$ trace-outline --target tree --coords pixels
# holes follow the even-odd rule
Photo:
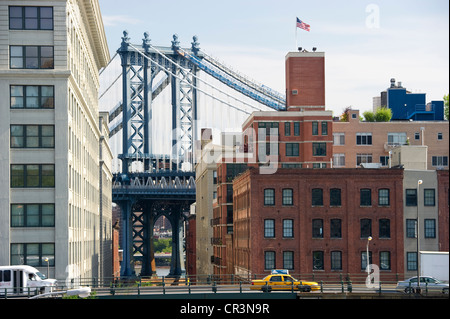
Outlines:
[[[366,122],[374,122],[375,120],[374,113],[371,111],[365,111],[363,114],[364,118]]]
[[[446,120],[450,120],[449,115],[449,94],[445,95],[444,94],[443,100],[444,98],[444,115]]]
[[[392,116],[392,110],[389,108],[385,107],[381,107],[376,110],[374,115],[376,123],[377,122],[388,122],[391,120]]]
[[[392,111],[390,108],[382,107],[381,108],[377,108],[375,112],[367,111],[363,113],[366,122],[388,122],[391,120],[392,116]]]

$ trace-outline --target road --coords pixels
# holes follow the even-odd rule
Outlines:
[[[213,294],[222,295],[225,299],[227,294],[235,296],[242,294],[247,297],[251,294],[258,294],[258,296],[265,294],[284,294],[289,295],[309,297],[318,297],[327,294],[369,294],[398,295],[403,295],[405,294],[395,291],[395,285],[386,285],[380,289],[368,289],[364,284],[354,285],[349,289],[346,285],[342,286],[338,284],[325,286],[322,291],[315,291],[307,293],[299,293],[296,291],[276,291],[269,293],[264,293],[260,291],[250,289],[250,285],[246,284],[220,285],[161,285],[147,286],[121,287],[111,288],[92,288],[98,298],[104,297],[137,296],[147,296],[151,295],[158,296],[166,296],[170,298],[177,295]],[[277,295],[274,298],[281,297]]]

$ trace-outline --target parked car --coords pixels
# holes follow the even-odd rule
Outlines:
[[[265,292],[269,292],[273,290],[295,290],[305,292],[309,292],[313,290],[320,290],[320,285],[316,282],[297,280],[287,273],[285,273],[278,271],[276,271],[271,274],[260,280],[254,280],[252,281],[250,289],[255,290],[261,290]]]
[[[420,289],[422,292],[426,290],[431,291],[438,291],[448,295],[449,292],[449,283],[444,283],[435,278],[428,276],[420,276]],[[418,285],[417,284],[417,277],[412,277],[406,280],[398,282],[396,289],[397,291],[401,291],[406,293],[417,292]]]

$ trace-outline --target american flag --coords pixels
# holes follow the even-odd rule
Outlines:
[[[297,17],[297,21],[296,26],[299,28],[303,29],[307,31],[310,31],[310,25],[307,24],[302,21],[298,18]]]

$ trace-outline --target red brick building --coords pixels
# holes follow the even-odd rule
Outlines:
[[[439,251],[449,251],[449,203],[450,199],[449,190],[449,170],[437,170],[438,200],[438,226],[439,246]]]
[[[288,108],[293,106],[305,108],[325,107],[325,56],[324,52],[289,52],[286,57],[285,63],[286,67],[286,86],[287,90],[286,99]]]
[[[234,235],[233,243],[234,249],[235,273],[242,276],[264,274],[275,268],[289,269],[293,274],[313,274],[320,275],[333,273],[364,274],[366,263],[366,247],[369,235],[374,237],[369,246],[369,261],[381,268],[381,278],[402,273],[404,268],[403,245],[403,197],[402,193],[403,169],[390,169],[382,170],[362,169],[279,169],[274,175],[260,175],[257,169],[251,169],[235,179],[233,184],[234,204]]]

